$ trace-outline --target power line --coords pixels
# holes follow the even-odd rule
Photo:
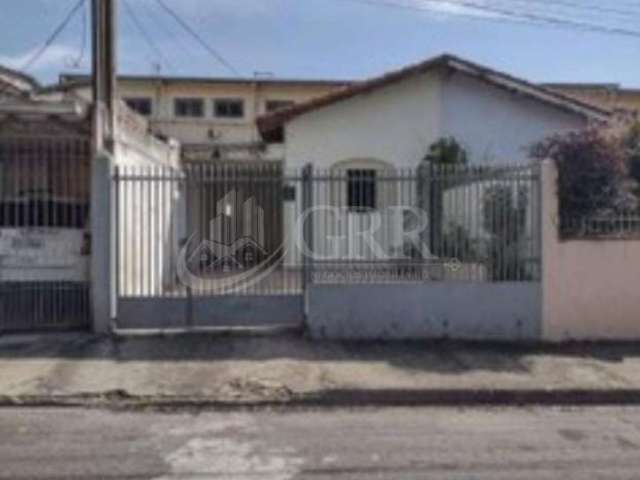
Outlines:
[[[25,63],[19,70],[23,72],[32,67],[47,51],[69,24],[75,15],[85,3],[87,0],[79,0],[65,17],[61,23],[56,27],[52,33],[46,40],[42,47],[35,52]]]
[[[454,15],[472,17],[478,20],[490,20],[494,21],[519,20],[529,24],[538,25],[548,25],[560,27],[567,27],[585,31],[626,36],[640,38],[640,31],[580,21],[524,11],[498,7],[465,0],[456,1],[452,0],[422,0],[423,4],[406,4],[383,0],[346,0],[350,2],[373,5],[377,6],[424,11],[443,12],[427,4],[438,5],[445,5],[451,7],[462,7],[478,13],[477,15],[469,14],[453,13]],[[498,17],[494,18],[480,15],[488,13]]]
[[[506,8],[491,6],[467,0],[421,0],[430,3],[444,4],[452,6],[459,6],[495,14],[511,17],[541,22],[558,26],[566,26],[580,29],[590,31],[606,33],[636,37],[640,37],[640,31],[616,27],[612,27],[564,18]]]
[[[153,50],[160,60],[162,62],[170,69],[175,71],[175,69],[172,65],[168,60],[144,26],[140,20],[136,13],[130,5],[128,0],[123,0],[123,4],[126,12],[132,21],[134,25],[140,32],[151,49]]]
[[[22,66],[17,69],[18,72],[23,74],[31,68],[48,50],[60,35],[66,28],[83,5],[85,4],[86,0],[78,0],[78,1],[53,31],[45,41],[44,44],[29,57]],[[0,94],[4,93],[9,88],[10,84],[6,84],[3,88],[0,89]]]
[[[79,52],[77,57],[72,60],[71,64],[73,68],[78,68],[84,59],[86,52],[87,48],[88,26],[89,21],[88,18],[88,5],[85,0],[85,8],[83,9],[82,24],[81,44]]]
[[[152,22],[157,30],[161,30],[161,35],[163,35],[167,38],[172,39],[173,45],[175,48],[177,43],[180,43],[180,48],[185,54],[189,55],[190,59],[197,62],[197,57],[191,48],[185,48],[184,37],[178,34],[164,22],[171,19],[165,18],[164,12],[159,11],[157,8],[153,8],[154,3],[146,2],[140,2],[139,7],[146,11],[145,12],[146,19]],[[181,28],[178,25],[177,28]]]
[[[601,13],[622,15],[626,17],[640,15],[640,11],[623,9],[615,7],[581,3],[576,1],[564,0],[510,0],[522,3],[529,4],[533,3],[551,6],[566,7],[571,10],[578,11],[582,11],[597,14],[601,14]]]
[[[207,51],[221,64],[224,66],[236,76],[241,76],[238,70],[217,51],[212,47],[193,29],[189,25],[182,17],[172,9],[162,0],[155,0],[165,12],[166,12],[188,33]]]
[[[400,3],[388,0],[338,0],[353,3],[377,7],[387,7],[400,10],[405,10],[425,12],[442,13],[442,10],[427,5],[423,5]],[[535,22],[510,18],[502,16],[480,16],[480,15],[467,12],[455,12],[455,16],[498,23],[509,23],[523,25],[541,25],[541,22]]]

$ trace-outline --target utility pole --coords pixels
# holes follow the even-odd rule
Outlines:
[[[107,149],[108,153],[113,153],[116,124],[117,92],[116,80],[117,60],[117,15],[116,0],[92,0],[93,74],[93,88],[95,141],[96,153]]]
[[[91,227],[91,289],[93,328],[94,332],[105,333],[110,331],[112,321],[117,317],[117,294],[115,290],[116,262],[116,245],[117,203],[113,180],[116,133],[117,94],[116,89],[116,0],[92,0],[93,98],[93,145],[94,151],[92,166],[90,223]]]

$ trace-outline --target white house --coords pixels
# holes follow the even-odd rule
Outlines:
[[[386,254],[391,256],[403,248],[401,218],[390,213],[390,207],[416,206],[417,187],[409,183],[382,182],[376,187],[366,187],[367,180],[399,175],[408,170],[415,171],[433,143],[444,137],[454,137],[465,149],[471,164],[518,164],[527,161],[529,146],[552,134],[583,129],[594,123],[608,121],[610,112],[520,79],[450,55],[444,55],[346,88],[327,95],[259,118],[258,127],[265,141],[284,142],[286,169],[299,169],[310,163],[318,174],[340,179],[329,188],[316,188],[314,204],[345,207],[345,214],[334,219],[331,233],[314,221],[314,250],[324,258],[369,258],[372,250],[360,240],[354,248],[354,233],[369,229],[373,220],[367,211],[378,211],[377,222],[382,222],[376,237]],[[453,205],[457,196],[462,204],[469,195],[462,189],[447,191]],[[486,185],[467,185],[467,189],[484,189]],[[343,245],[335,246],[338,236],[344,239]],[[351,178],[358,182],[365,186],[351,185]],[[455,215],[455,211],[450,209],[444,214]],[[476,216],[472,220],[476,225],[480,219]],[[299,210],[299,205],[288,209]],[[290,245],[289,252],[296,250]]]
[[[439,138],[453,136],[466,148],[472,162],[519,162],[527,159],[527,147],[551,134],[586,128],[591,122],[608,121],[609,111],[546,89],[526,81],[450,55],[443,55],[384,75],[259,118],[258,125],[265,140],[280,141],[284,138],[287,167],[296,168],[311,162],[316,168],[331,168],[339,162],[368,159],[385,163],[396,168],[415,167],[426,154],[430,145]]]

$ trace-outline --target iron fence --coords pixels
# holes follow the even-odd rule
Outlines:
[[[539,174],[536,166],[446,166],[424,165],[417,169],[390,169],[385,166],[365,165],[355,163],[324,171],[313,171],[311,205],[320,209],[310,216],[313,226],[310,240],[313,246],[311,281],[322,283],[356,283],[452,281],[538,281],[540,259]]]
[[[598,214],[582,215],[561,215],[559,221],[559,230],[562,237],[566,239],[597,238],[636,237],[640,236],[640,211],[635,210],[624,210],[604,212]]]
[[[308,167],[299,171],[286,171],[280,162],[221,162],[213,163],[191,163],[178,171],[167,167],[118,167],[115,178],[118,208],[118,292],[121,297],[187,297],[229,295],[300,295],[309,283],[367,283],[455,281],[493,282],[538,280],[540,259],[539,174],[535,166],[433,167],[405,170],[364,163],[323,170]]]
[[[32,330],[85,327],[90,324],[89,287],[89,235],[88,228],[91,148],[88,137],[46,136],[0,137],[0,331],[28,331]]]

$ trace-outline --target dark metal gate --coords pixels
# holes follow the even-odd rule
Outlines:
[[[90,326],[88,229],[91,148],[88,136],[12,136],[0,136],[0,331],[33,331],[57,329],[86,328]]]

